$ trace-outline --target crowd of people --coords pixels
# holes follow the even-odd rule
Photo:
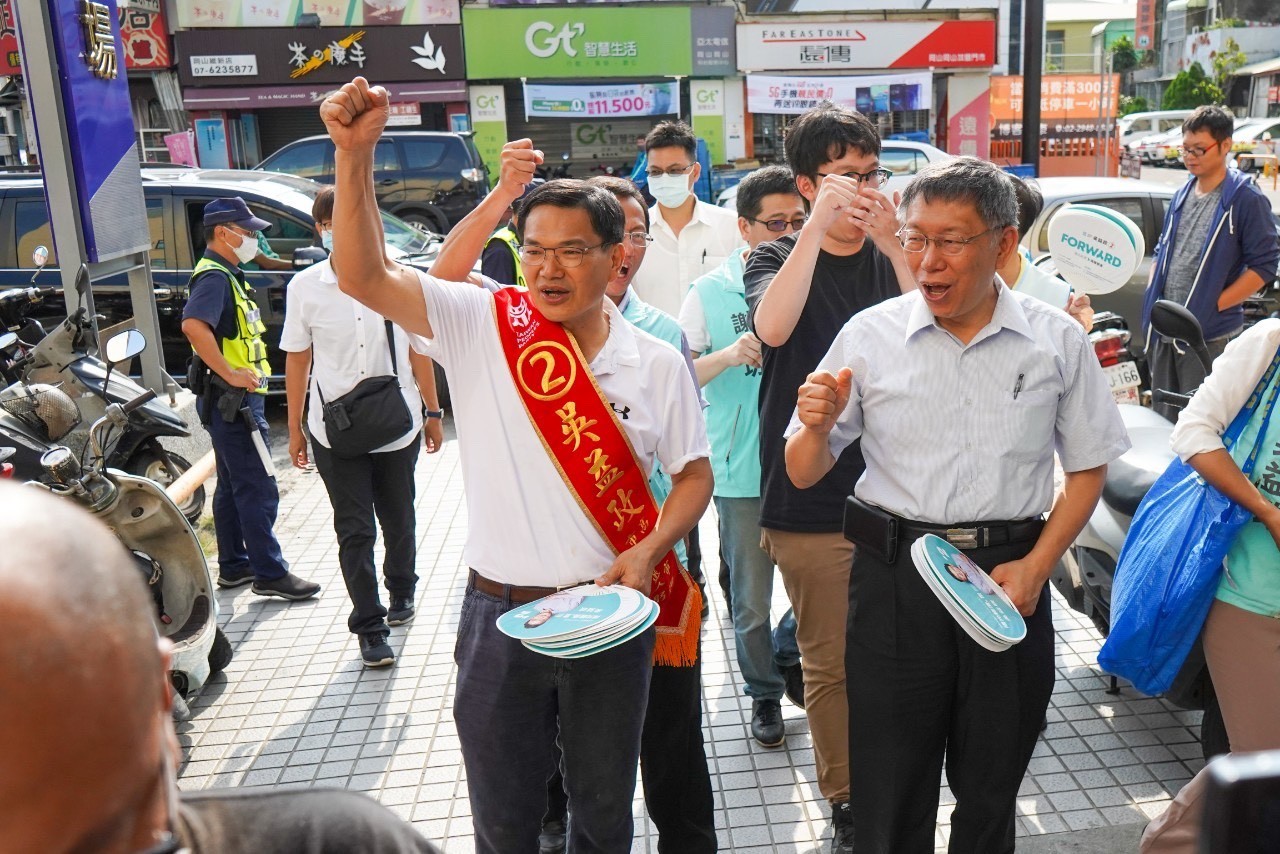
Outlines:
[[[696,140],[686,124],[661,122],[645,140],[652,208],[631,182],[611,177],[532,183],[543,156],[529,139],[506,144],[495,188],[450,234],[427,271],[387,257],[373,187],[373,151],[387,120],[387,92],[359,77],[326,99],[320,111],[335,145],[336,183],[315,198],[316,238],[332,254],[290,283],[284,332],[290,461],[318,469],[331,502],[353,632],[367,667],[395,664],[388,632],[413,620],[415,595],[414,470],[421,445],[432,454],[444,443],[433,362],[449,377],[469,518],[453,705],[479,853],[631,851],[636,769],[663,854],[716,852],[713,791],[702,734],[701,637],[706,582],[692,531],[714,502],[722,573],[752,737],[767,749],[785,744],[784,695],[806,710],[819,790],[829,805],[833,854],[932,852],[942,773],[954,794],[951,852],[1013,852],[1016,798],[1047,711],[1055,675],[1050,573],[1096,506],[1108,465],[1130,442],[1088,338],[1092,306],[1031,267],[1017,243],[1041,205],[1034,188],[973,157],[932,164],[891,198],[875,126],[856,111],[824,104],[797,118],[784,140],[787,165],[762,168],[741,182],[735,214],[696,199]],[[0,727],[20,769],[79,762],[85,789],[30,813],[12,775],[0,774],[0,810],[50,850],[76,850],[89,833],[123,840],[118,850],[266,851],[288,826],[314,828],[307,851],[431,849],[373,802],[340,793],[278,794],[269,807],[244,798],[178,796],[164,646],[144,630],[146,604],[108,533],[46,497],[11,523],[47,531],[57,576],[23,573],[21,560],[0,559],[4,624],[49,625],[57,589],[109,589],[117,610],[96,615],[104,642],[87,653],[55,636],[54,659],[113,658],[126,683],[93,682],[112,718],[116,747],[52,747]],[[239,266],[257,257],[260,222],[238,198],[205,208],[206,253],[195,273],[183,327],[205,371],[200,410],[217,452],[218,584],[297,601],[317,595],[320,587],[291,573],[272,530],[279,493],[264,453],[262,325]],[[1280,538],[1280,511],[1242,476],[1217,439],[1276,351],[1279,321],[1227,348],[1232,377],[1212,377],[1174,441],[1210,479],[1254,505],[1259,526],[1238,546],[1249,589],[1222,591],[1205,642],[1215,680],[1246,682],[1258,668],[1275,671],[1275,587],[1264,568]],[[496,627],[506,610],[555,594],[615,583],[641,590],[659,604],[657,625],[628,641],[569,663],[531,650]],[[1003,653],[973,642],[913,568],[909,543],[927,533],[949,539],[999,584],[1026,620],[1027,638]],[[1157,850],[1190,850],[1200,778],[1148,834]],[[1177,235],[1203,241],[1193,208],[1179,226],[1176,204],[1154,275],[1158,288],[1181,288]],[[1222,699],[1235,746],[1274,746],[1275,719]],[[386,388],[397,419],[356,448],[346,416]],[[50,692],[11,648],[0,655],[4,684]],[[775,566],[792,609],[776,628],[770,620]],[[1217,305],[1266,271],[1246,263]],[[383,607],[373,552],[379,525],[385,542]],[[73,546],[55,532],[72,521],[89,532]],[[21,726],[52,728],[61,720],[30,711]],[[109,790],[99,815],[71,808]],[[1188,132],[1219,140],[1213,115]],[[116,762],[116,776],[88,773]],[[1055,495],[1055,456],[1064,475]]]

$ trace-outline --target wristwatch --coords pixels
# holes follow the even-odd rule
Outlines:
[[[436,410],[426,409],[424,412],[426,418],[442,419],[444,414],[444,409]]]

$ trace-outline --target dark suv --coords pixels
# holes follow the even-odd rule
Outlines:
[[[469,134],[395,130],[384,133],[375,150],[374,183],[379,206],[417,228],[442,233],[446,232],[475,207],[489,190],[488,172]],[[288,144],[264,160],[256,169],[286,173],[325,183],[334,182],[334,145],[328,136],[313,136]]]
[[[143,189],[151,241],[150,258],[166,368],[172,375],[185,372],[191,349],[180,329],[191,271],[204,250],[202,219],[204,206],[215,198],[241,195],[255,215],[272,223],[264,233],[275,254],[288,260],[296,249],[315,245],[311,207],[318,184],[291,176],[250,171],[152,168],[143,171]],[[39,245],[53,247],[41,177],[0,176],[0,290],[29,285],[33,272],[32,252]],[[283,393],[284,354],[278,347],[284,314],[286,287],[294,272],[245,270],[267,328],[266,339],[272,372],[268,385],[272,393]],[[99,326],[113,325],[134,315],[125,273],[95,280],[93,290],[96,311],[104,317]],[[387,244],[395,250],[411,255],[430,254],[439,249],[431,238],[384,213],[383,228]],[[48,327],[66,314],[62,298],[47,300],[37,315]],[[37,285],[60,287],[56,257],[49,257],[49,266],[37,277]]]

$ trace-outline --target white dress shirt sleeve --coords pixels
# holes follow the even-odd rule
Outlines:
[[[1184,462],[1199,454],[1224,449],[1222,435],[1243,407],[1280,346],[1280,319],[1268,319],[1257,324],[1229,343],[1222,354],[1214,361],[1211,372],[1180,416],[1171,436],[1171,448]]]
[[[656,454],[664,470],[671,475],[676,475],[692,460],[711,457],[701,402],[694,383],[688,382],[683,360],[664,360],[662,364],[669,374],[658,387],[667,389],[667,398],[662,407],[662,430],[656,449]]]
[[[1064,381],[1065,389],[1058,403],[1055,425],[1055,446],[1064,472],[1078,472],[1102,466],[1121,455],[1132,446],[1109,385],[1084,330],[1077,325],[1067,327],[1067,338],[1063,347],[1066,360]]]
[[[686,337],[690,349],[694,355],[703,355],[710,349],[711,342],[703,305],[696,289],[691,288],[685,297],[680,310],[678,321]]]
[[[313,343],[310,325],[306,317],[305,296],[304,291],[305,285],[304,274],[299,273],[286,289],[286,311],[279,344],[280,349],[286,352],[300,352],[310,349]]]
[[[862,383],[866,378],[867,362],[854,352],[851,343],[857,333],[851,330],[852,318],[840,331],[831,346],[814,371],[827,371],[836,376],[842,367],[850,367],[853,371],[849,402],[838,417],[835,425],[828,435],[828,447],[833,456],[838,459],[845,449],[861,436],[864,427],[862,404]],[[802,426],[796,409],[784,434],[788,438],[798,432]]]
[[[428,319],[434,336],[430,338],[410,334],[410,343],[414,350],[435,359],[447,368],[465,359],[471,347],[479,340],[481,330],[491,321],[493,309],[493,296],[485,289],[469,284],[443,281],[417,269],[427,309]]]

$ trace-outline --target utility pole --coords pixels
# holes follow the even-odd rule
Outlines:
[[[1041,95],[1044,54],[1044,0],[1024,0],[1023,64],[1023,107],[1021,147],[1023,164],[1035,166],[1038,171],[1041,115]]]

